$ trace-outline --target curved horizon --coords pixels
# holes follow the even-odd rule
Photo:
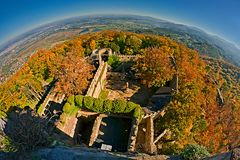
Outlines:
[[[101,14],[128,14],[132,15],[148,16],[159,19],[163,19],[171,22],[190,26],[194,26],[210,34],[215,35],[238,46],[240,45],[240,33],[237,31],[240,26],[240,20],[238,16],[240,12],[238,8],[240,7],[240,2],[236,1],[220,0],[211,0],[213,1],[203,0],[200,2],[185,0],[160,1],[148,0],[143,0],[140,2],[136,0],[129,1],[125,0],[119,1],[114,1],[106,0],[100,1],[94,0],[90,1],[84,0],[79,1],[73,0],[51,0],[47,1],[37,0],[34,1],[24,0],[19,1],[15,0],[1,1],[0,18],[1,22],[0,27],[0,43],[1,45],[28,31],[43,25],[67,18],[86,15]]]
[[[230,43],[234,45],[239,49],[240,49],[240,46],[239,46],[235,43],[215,33],[210,32],[207,30],[198,26],[195,26],[195,25],[177,21],[173,20],[165,19],[161,17],[158,16],[137,14],[131,13],[95,13],[91,14],[85,14],[73,16],[56,19],[47,22],[41,23],[29,28],[26,30],[12,37],[11,37],[5,41],[0,42],[0,47],[3,47],[12,41],[16,40],[17,38],[37,29],[43,27],[48,26],[48,25],[64,21],[76,18],[89,17],[94,16],[92,17],[103,16],[132,16],[145,17],[152,18],[156,20],[161,20],[178,25],[183,25],[188,27],[192,27],[201,31],[209,35],[214,36],[215,36]]]

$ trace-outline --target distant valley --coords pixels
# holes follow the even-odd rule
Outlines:
[[[129,31],[137,33],[153,34],[166,36],[179,42],[183,43],[190,48],[197,50],[203,55],[205,55],[225,61],[229,63],[229,62],[239,67],[240,65],[240,50],[232,44],[215,36],[210,35],[197,28],[180,24],[176,24],[168,21],[141,16],[125,15],[116,15],[112,16],[108,15],[103,15],[101,16],[89,16],[77,17],[59,21],[41,26],[26,33],[0,46],[0,82],[5,81],[9,75],[11,75],[16,72],[37,49],[44,48],[51,48],[55,44],[60,43],[87,32],[94,32],[102,30],[118,30]]]

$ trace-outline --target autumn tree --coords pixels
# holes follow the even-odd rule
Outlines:
[[[187,144],[196,141],[191,137],[197,134],[199,135],[200,131],[193,129],[195,126],[199,126],[199,122],[203,122],[207,124],[206,120],[201,116],[203,113],[203,109],[200,107],[204,106],[206,101],[203,93],[202,92],[202,87],[206,86],[204,78],[205,74],[205,66],[201,59],[200,60],[196,52],[187,48],[186,47],[171,41],[167,39],[162,39],[161,47],[154,47],[146,48],[142,58],[140,58],[135,67],[137,68],[137,72],[142,80],[142,82],[150,87],[158,87],[164,85],[168,81],[173,79],[176,74],[179,80],[179,92],[175,93],[173,97],[171,102],[165,107],[166,112],[162,119],[157,121],[156,131],[162,132],[165,129],[170,129],[171,134],[170,141],[174,141],[174,147],[169,145],[169,139],[165,141],[161,142],[163,144],[163,148],[175,148],[170,152],[176,152],[180,150]],[[162,151],[167,154],[166,150]],[[206,128],[202,127],[204,131]]]
[[[137,71],[137,73],[139,73],[143,83],[150,87],[154,86],[157,87],[164,85],[166,82],[167,81],[171,80],[175,72],[171,63],[169,56],[169,52],[167,47],[162,48],[158,48],[155,47],[151,48],[147,48],[144,52],[143,57],[139,58],[135,67]]]
[[[112,42],[109,44],[109,48],[110,48],[116,53],[118,53],[120,50],[120,48],[116,43]]]
[[[94,68],[91,64],[90,65],[84,57],[78,56],[75,54],[69,53],[68,56],[63,59],[60,63],[60,67],[56,74],[56,79],[57,77],[58,81],[55,88],[57,92],[59,92],[68,96],[72,94],[84,94],[90,82],[90,80],[93,76],[93,72]]]
[[[28,64],[32,71],[34,76],[40,80],[47,80],[49,78],[55,76],[53,75],[55,71],[56,65],[54,62],[56,58],[56,55],[52,52],[48,50],[39,50],[30,58],[32,59],[28,61]]]
[[[118,43],[118,45],[120,48],[120,52],[123,53],[124,53],[125,45],[126,35],[122,32],[118,33],[114,38],[114,41],[117,45]]]
[[[90,45],[91,50],[95,50],[96,46],[96,44],[95,40],[91,40]]]
[[[44,88],[52,79],[58,79],[56,86],[56,91],[66,94],[84,94],[92,76],[93,67],[87,61],[84,57],[90,55],[93,49],[106,47],[122,54],[141,54],[142,57],[137,61],[135,66],[137,74],[143,83],[150,87],[158,87],[163,85],[168,81],[174,78],[178,79],[178,92],[174,92],[171,102],[165,108],[166,114],[162,118],[155,121],[156,126],[155,131],[159,133],[169,127],[171,134],[164,138],[160,142],[163,148],[164,153],[175,153],[183,148],[185,144],[194,143],[206,146],[208,150],[213,153],[226,151],[229,146],[237,146],[239,142],[240,126],[239,122],[240,108],[240,89],[239,80],[240,70],[235,66],[229,64],[221,60],[214,59],[207,57],[199,57],[198,52],[193,50],[166,37],[154,35],[137,34],[129,32],[107,31],[109,30],[84,34],[60,44],[58,44],[49,50],[42,49],[33,54],[23,66],[12,76],[5,82],[0,85],[0,112],[9,112],[13,106],[18,106],[22,107],[27,106],[34,108],[40,97],[45,92]],[[217,96],[220,92],[224,100],[224,105],[220,107],[217,101]]]
[[[142,40],[136,36],[132,35],[127,35],[126,40],[125,38],[125,43],[124,47],[123,54],[129,55],[136,54],[140,53],[141,43],[142,45]]]

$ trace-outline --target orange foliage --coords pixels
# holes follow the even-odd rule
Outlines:
[[[84,57],[81,57],[74,54],[68,54],[68,56],[60,62],[60,68],[57,70],[56,77],[58,81],[56,84],[55,91],[59,92],[66,95],[67,96],[77,94],[84,94],[90,82],[88,81],[93,77],[93,73],[94,67],[88,63]]]
[[[175,134],[171,138],[182,147],[188,143],[198,143],[208,147],[213,152],[224,151],[229,146],[234,146],[239,145],[240,141],[239,137],[240,133],[240,102],[239,91],[239,85],[231,86],[237,90],[235,94],[231,88],[223,92],[225,103],[224,107],[219,106],[216,99],[217,95],[217,88],[221,88],[226,83],[224,78],[216,71],[206,70],[206,65],[196,51],[190,49],[183,45],[173,41],[165,37],[132,33],[128,32],[106,31],[85,34],[71,40],[55,46],[50,50],[40,50],[31,56],[27,63],[8,80],[4,84],[0,85],[0,110],[8,111],[11,106],[17,106],[34,105],[37,100],[32,96],[36,93],[43,93],[47,80],[53,78],[58,79],[56,86],[56,91],[69,95],[72,94],[80,94],[85,92],[89,84],[92,77],[93,66],[89,64],[83,56],[88,48],[88,55],[94,48],[109,47],[114,46],[123,54],[144,54],[137,63],[136,67],[142,81],[149,86],[160,86],[172,79],[175,74],[179,79],[179,93],[175,94],[172,101],[168,106],[166,114],[160,122],[159,131],[171,126],[171,131]],[[204,125],[197,124],[202,121]],[[212,81],[217,81],[217,84]]]

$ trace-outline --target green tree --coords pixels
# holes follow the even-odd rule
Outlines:
[[[118,53],[120,50],[120,48],[116,43],[112,42],[110,43],[109,44],[109,48],[110,48],[116,53]]]
[[[108,61],[107,62],[111,67],[115,69],[116,68],[120,65],[121,65],[121,62],[119,58],[115,55],[112,55],[108,57]]]
[[[91,46],[87,46],[84,51],[84,54],[87,56],[91,55],[92,51],[90,47]]]
[[[122,32],[120,32],[120,33],[116,35],[114,40],[116,44],[118,44],[120,48],[120,52],[123,53],[124,53],[125,45],[126,35]]]

